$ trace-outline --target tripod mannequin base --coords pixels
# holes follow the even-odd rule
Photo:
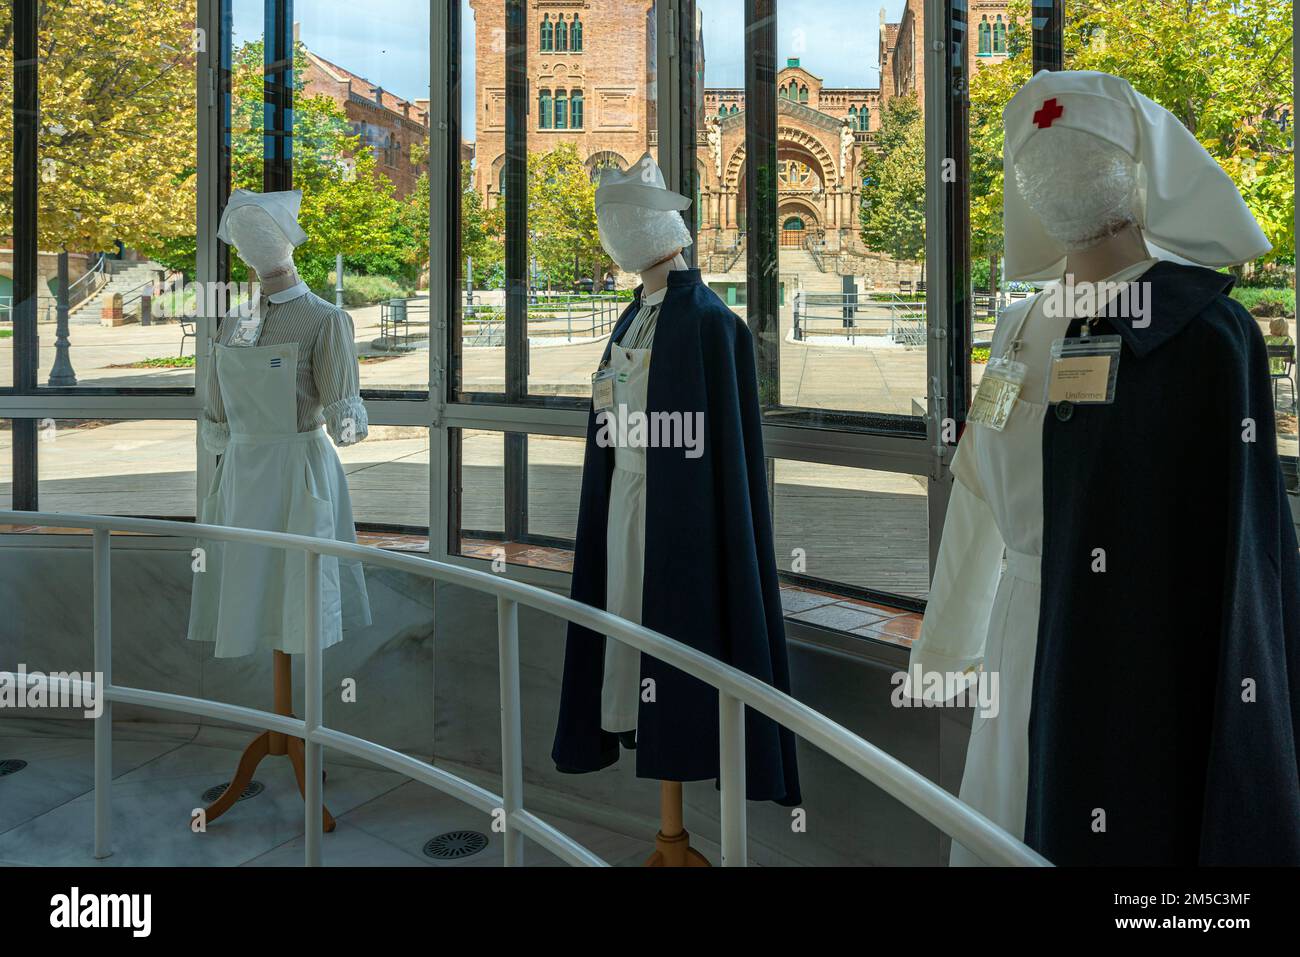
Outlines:
[[[287,756],[293,768],[300,793],[305,797],[305,760],[303,740],[291,737],[279,732],[263,731],[243,751],[230,783],[222,795],[205,809],[205,823],[211,823],[232,807],[252,780],[255,770],[266,756]],[[279,651],[274,651],[274,713],[292,717],[292,668],[290,655]],[[323,808],[322,827],[326,834],[335,830],[336,822],[327,808]]]

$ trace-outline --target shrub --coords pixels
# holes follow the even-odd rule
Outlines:
[[[1261,288],[1255,287],[1234,287],[1230,297],[1240,302],[1257,318],[1293,317],[1296,311],[1295,298],[1295,290],[1276,287]]]
[[[399,280],[386,276],[349,275],[345,270],[344,277],[344,307],[351,307],[368,305],[394,298],[408,298],[416,292],[413,284],[404,284]],[[327,301],[333,302],[335,297],[333,272],[331,272],[320,286],[312,289],[316,294]]]

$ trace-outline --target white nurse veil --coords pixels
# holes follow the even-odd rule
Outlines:
[[[1173,114],[1132,88],[1124,78],[1093,71],[1039,71],[1014,95],[1004,110],[1004,217],[1006,278],[1014,280],[1049,280],[1061,277],[1067,250],[1049,235],[1019,189],[1015,172],[1015,158],[1038,131],[1058,126],[1089,133],[1124,150],[1138,165],[1139,189],[1136,204],[1138,223],[1155,256],[1167,251],[1174,258],[1209,267],[1233,265],[1257,259],[1272,248],[1231,179]]]

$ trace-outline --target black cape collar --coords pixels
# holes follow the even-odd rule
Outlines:
[[[677,288],[698,285],[701,281],[701,272],[697,267],[678,270],[674,270],[667,273],[667,287],[670,292]],[[642,296],[644,285],[640,283],[634,290],[634,303],[639,303]]]
[[[1205,267],[1179,264],[1162,259],[1132,282],[1146,284],[1148,322],[1138,326],[1131,318],[1108,318],[1107,323],[1121,336],[1132,351],[1140,358],[1145,356],[1181,332],[1187,324],[1219,296],[1230,291],[1235,282],[1235,277]]]

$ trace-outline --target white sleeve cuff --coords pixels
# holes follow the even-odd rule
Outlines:
[[[225,452],[229,443],[230,431],[228,423],[224,422],[217,422],[204,415],[200,417],[200,436],[204,446],[214,454],[221,454]]]
[[[358,443],[368,436],[368,415],[360,396],[348,396],[331,403],[322,410],[328,434],[338,446],[346,446]]]

